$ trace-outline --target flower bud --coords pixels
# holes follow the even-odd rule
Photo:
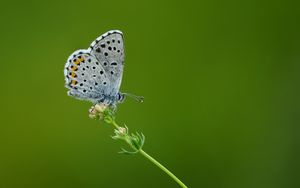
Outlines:
[[[98,112],[103,113],[108,106],[104,104],[96,104],[94,107],[94,109]]]
[[[91,114],[90,112],[89,116],[91,119],[95,119],[97,116],[95,114]]]
[[[120,127],[119,126],[118,131],[120,135],[125,135],[127,132],[126,128],[122,127]]]
[[[89,113],[92,114],[96,114],[96,111],[94,106],[93,106],[89,109]]]

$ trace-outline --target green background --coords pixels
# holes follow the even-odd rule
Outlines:
[[[293,1],[188,1],[126,1],[122,0],[106,1],[87,0],[77,1],[47,1],[1,1],[0,19],[1,23],[0,112],[0,188],[64,188],[135,187],[158,188],[179,187],[169,177],[140,155],[130,156],[116,154],[124,143],[116,142],[109,137],[114,133],[111,127],[88,118],[89,102],[79,101],[67,96],[64,86],[63,68],[67,58],[75,49],[86,48],[97,37],[110,29],[118,29],[124,32],[126,51],[125,68],[121,90],[146,97],[145,102],[140,104],[128,99],[118,107],[117,120],[120,124],[125,123],[133,131],[142,131],[146,136],[145,150],[165,165],[191,188],[205,187],[214,188],[286,188],[299,187],[300,169],[299,159],[300,129],[299,110],[300,52],[299,5]]]

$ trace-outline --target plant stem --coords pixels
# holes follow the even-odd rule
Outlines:
[[[139,153],[149,160],[154,164],[157,166],[167,174],[175,181],[183,188],[187,188],[187,186],[179,179],[171,172],[165,167],[152,157],[146,153],[146,152],[141,149],[140,151],[139,149]]]
[[[112,121],[112,125],[117,129],[119,128],[119,125],[114,121]]]
[[[138,150],[141,155],[142,155],[149,160],[167,174],[183,188],[189,188],[179,179],[171,172],[165,167],[152,157],[144,151],[142,149]],[[111,123],[115,128],[119,129],[121,127],[113,120],[112,119]],[[133,149],[135,148],[127,142]]]

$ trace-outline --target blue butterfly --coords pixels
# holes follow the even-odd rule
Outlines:
[[[124,64],[124,45],[122,32],[117,30],[111,30],[102,35],[92,42],[89,48],[75,51],[69,57],[65,65],[64,76],[65,74],[65,85],[69,90],[67,94],[78,99],[90,101],[96,104],[104,104],[114,106],[118,103],[123,101],[126,95],[134,98],[141,102],[143,98],[131,94],[123,93],[119,91],[122,79]]]

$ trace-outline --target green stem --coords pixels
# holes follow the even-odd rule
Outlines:
[[[119,127],[119,126],[113,119],[112,124],[117,130]]]
[[[139,153],[149,160],[167,174],[183,188],[189,188],[179,179],[171,172],[165,167],[152,157],[146,153],[146,152],[141,149],[140,148]],[[118,129],[120,126],[113,120],[112,119],[111,123],[114,127]],[[130,146],[134,148],[134,147],[127,142]]]
[[[140,151],[139,149],[139,153],[140,153],[146,158],[151,161],[151,162],[157,166],[163,171],[167,174],[175,181],[183,188],[187,188],[187,186],[179,179],[171,172],[165,167],[152,157],[146,153],[146,152],[141,149]]]

